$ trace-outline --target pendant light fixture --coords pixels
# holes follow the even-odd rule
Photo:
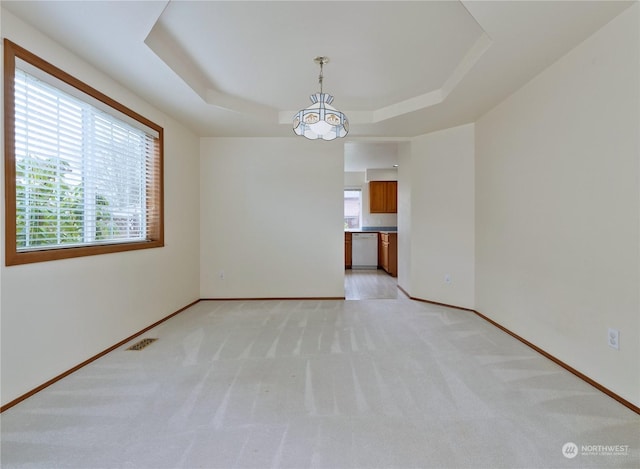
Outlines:
[[[310,96],[312,105],[300,111],[294,116],[293,123],[293,129],[296,134],[311,139],[315,139],[332,140],[338,137],[343,137],[347,135],[348,131],[348,121],[345,115],[331,106],[333,100],[333,96],[323,93],[323,66],[329,62],[329,58],[324,56],[319,56],[313,60],[320,65],[320,73],[319,78],[320,92]]]

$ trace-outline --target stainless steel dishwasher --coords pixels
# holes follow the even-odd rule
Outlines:
[[[378,261],[378,232],[374,233],[352,233],[352,269],[377,269]]]

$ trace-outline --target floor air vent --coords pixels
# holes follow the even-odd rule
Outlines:
[[[155,341],[159,339],[155,338],[145,338],[147,339],[143,339],[126,349],[127,350],[137,351],[141,350]]]

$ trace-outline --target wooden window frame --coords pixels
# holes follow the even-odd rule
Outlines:
[[[9,40],[5,38],[3,43],[4,49],[4,99],[5,193],[5,262],[7,266],[48,261],[160,247],[164,246],[164,221],[163,128],[83,82]],[[17,251],[16,205],[16,169],[15,146],[15,99],[14,92],[16,57],[30,64],[125,115],[156,131],[158,135],[154,151],[154,160],[150,170],[152,175],[148,189],[148,194],[145,212],[148,220],[147,239],[142,241],[62,247],[55,247],[29,251]]]

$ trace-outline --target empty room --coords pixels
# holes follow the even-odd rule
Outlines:
[[[3,192],[0,265],[1,467],[15,468],[640,468],[640,5],[638,1],[0,1],[2,52]]]

